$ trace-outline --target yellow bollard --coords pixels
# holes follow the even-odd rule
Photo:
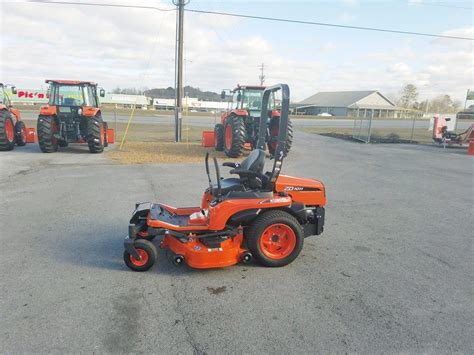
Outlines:
[[[134,105],[127,124],[126,129],[123,136],[122,137],[121,143],[119,149],[120,150],[121,150],[124,144],[126,136],[128,132],[129,127],[131,123],[132,118],[135,111],[136,105]]]

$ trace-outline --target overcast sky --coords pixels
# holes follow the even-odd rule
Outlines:
[[[446,93],[463,102],[467,88],[473,88],[474,68],[473,41],[452,40],[264,21],[199,14],[187,12],[185,16],[185,84],[216,92],[224,88],[232,88],[237,83],[258,84],[259,64],[265,63],[266,84],[285,82],[290,85],[293,101],[303,99],[318,91],[375,89],[392,96],[397,95],[404,84],[413,83],[419,88],[420,100]],[[174,86],[174,65],[175,11],[161,11],[34,3],[1,0],[1,14],[0,80],[25,88],[40,88],[46,79],[69,79],[94,80],[108,90],[118,87],[150,88]],[[367,26],[468,37],[474,37],[472,1],[389,0],[385,1],[340,0],[314,1],[253,1],[231,0],[212,1],[191,0],[187,7],[191,9],[230,12],[360,26]],[[154,6],[164,9],[173,9],[172,1],[121,0],[115,1],[95,0],[92,2]]]

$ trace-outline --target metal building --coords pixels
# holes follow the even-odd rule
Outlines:
[[[351,91],[329,92],[320,92],[294,105],[297,114],[357,117],[368,117],[374,110],[374,117],[403,117],[407,110],[396,106],[393,102],[376,90],[369,91]]]

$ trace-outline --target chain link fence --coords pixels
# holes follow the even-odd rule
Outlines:
[[[432,142],[432,125],[430,125],[430,119],[423,118],[418,115],[413,115],[411,117],[392,119],[394,118],[375,117],[374,110],[370,110],[360,117],[355,117],[353,122],[352,139],[366,143],[428,143]]]

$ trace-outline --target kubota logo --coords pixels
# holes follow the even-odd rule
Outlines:
[[[284,189],[284,191],[302,191],[304,188],[303,187],[295,186],[285,186]]]

